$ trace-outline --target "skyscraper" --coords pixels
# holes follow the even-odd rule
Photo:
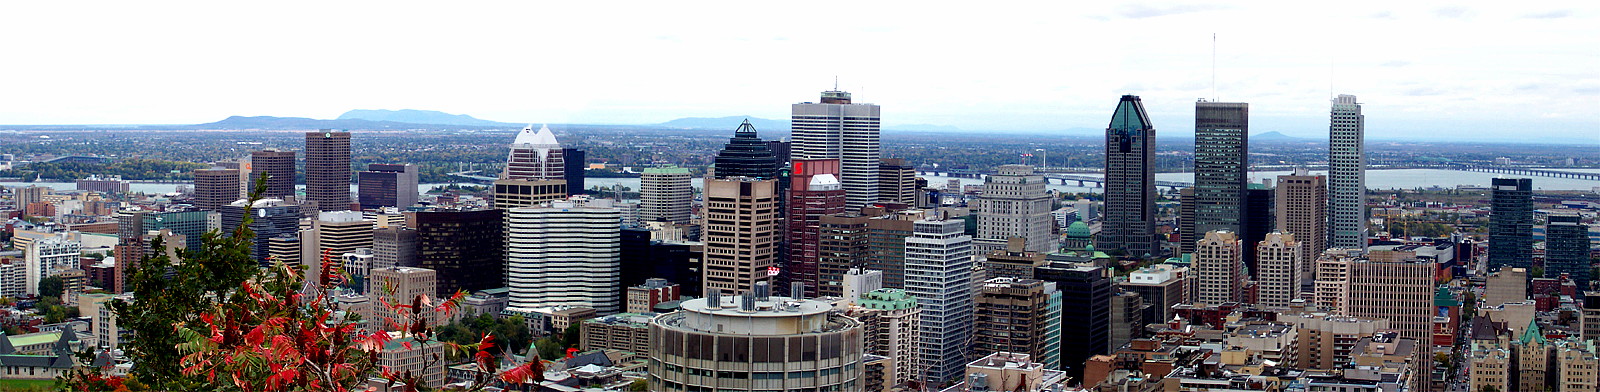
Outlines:
[[[415,229],[392,226],[373,229],[373,269],[391,267],[417,267],[417,233]]]
[[[779,194],[776,179],[736,178],[714,178],[705,180],[706,222],[702,238],[705,244],[703,282],[705,290],[719,289],[726,293],[740,293],[752,290],[756,282],[769,282],[773,273],[769,268],[775,267],[783,234],[780,230]]]
[[[410,304],[418,295],[425,295],[436,299],[437,272],[429,269],[408,267],[375,268],[370,274],[368,288],[388,287],[390,290],[369,290],[369,296],[384,297],[384,301],[393,304]],[[368,320],[369,327],[388,331],[402,330],[409,322],[405,319],[409,310],[397,311],[386,306],[372,306],[373,320]],[[425,323],[430,326],[444,324],[450,320],[437,314],[430,308],[424,310]]]
[[[1330,226],[1331,236],[1328,246],[1333,247],[1365,250],[1367,246],[1367,213],[1364,202],[1365,192],[1364,117],[1361,113],[1361,106],[1353,95],[1339,95],[1333,102],[1330,116],[1329,197]]]
[[[602,315],[620,312],[621,269],[620,258],[620,211],[610,207],[609,200],[601,199],[585,204],[566,202],[553,202],[548,207],[516,208],[507,211],[507,287],[511,290],[509,307],[521,310],[558,306],[579,306],[592,308]]]
[[[1257,277],[1259,272],[1258,261],[1255,244],[1265,239],[1266,235],[1273,231],[1275,197],[1274,190],[1267,184],[1250,183],[1247,188],[1244,208],[1244,220],[1241,225],[1241,238],[1244,242],[1244,259],[1246,263],[1247,277],[1253,279]]]
[[[975,311],[974,355],[981,356],[1001,352],[1029,354],[1032,358],[1050,369],[1058,369],[1060,365],[1061,333],[1061,294],[1056,288],[1056,283],[1032,279],[1020,279],[1002,277],[986,280],[975,297]]]
[[[300,206],[286,202],[281,199],[260,199],[250,206],[248,212],[255,215],[248,227],[255,233],[250,255],[264,266],[269,266],[269,243],[272,238],[280,236],[294,236],[299,230],[299,222],[302,215]],[[224,207],[220,210],[221,228],[237,228],[245,218],[247,200],[239,200]]]
[[[305,148],[306,154],[305,175],[307,202],[314,204],[319,211],[338,211],[350,209],[351,159],[351,133],[323,130],[305,133]]]
[[[564,167],[564,177],[569,196],[583,193],[585,189],[585,178],[587,166],[586,161],[586,151],[574,148],[562,148],[562,156]]]
[[[873,104],[853,104],[849,92],[831,90],[822,93],[820,103],[801,103],[792,105],[792,144],[791,159],[839,159],[841,163],[841,181],[847,195],[847,209],[856,210],[878,199],[878,176],[881,157],[879,139],[880,106]]]
[[[221,207],[242,198],[241,189],[241,177],[237,169],[211,168],[209,169],[198,169],[193,172],[194,179],[195,205],[198,209],[206,211],[219,211]]]
[[[1203,237],[1204,233],[1196,231],[1195,218],[1196,205],[1197,201],[1194,192],[1194,187],[1186,187],[1178,190],[1179,200],[1178,225],[1179,237],[1178,251],[1181,254],[1191,254],[1195,252],[1195,245],[1199,239]]]
[[[1549,215],[1546,228],[1545,257],[1545,267],[1546,277],[1554,278],[1563,273],[1568,274],[1580,290],[1586,290],[1591,277],[1591,267],[1589,259],[1589,251],[1588,226],[1582,223],[1581,216],[1571,213],[1554,213]]]
[[[845,296],[843,285],[845,274],[853,268],[866,265],[868,250],[868,221],[872,218],[861,216],[853,216],[846,214],[824,215],[818,219],[818,243],[817,247],[818,293],[822,296]],[[882,271],[874,271],[879,273],[881,278]]]
[[[977,236],[975,243],[978,251],[985,252],[1004,249],[1008,239],[1015,237],[1025,238],[1025,251],[1044,253],[1055,252],[1061,247],[1052,229],[1056,221],[1051,213],[1053,196],[1046,191],[1044,178],[1034,173],[1034,167],[1025,165],[1004,165],[999,167],[999,172],[986,178],[983,192],[978,199],[977,218]]]
[[[564,151],[548,128],[543,126],[535,133],[530,125],[516,135],[511,146],[506,165],[499,178],[494,184],[494,206],[498,209],[505,209],[534,206],[542,202],[565,199],[568,195],[564,157]]]
[[[1296,241],[1296,235],[1278,232],[1266,235],[1265,239],[1256,245],[1259,271],[1257,272],[1258,304],[1265,306],[1287,307],[1292,300],[1299,298],[1303,283],[1305,264],[1303,260],[1303,244]]]
[[[1367,259],[1354,259],[1349,262],[1349,273],[1345,281],[1348,300],[1337,311],[1341,315],[1375,319],[1387,319],[1391,327],[1398,332],[1400,337],[1427,343],[1432,339],[1433,318],[1435,314],[1433,303],[1435,290],[1434,277],[1436,269],[1435,263],[1410,257],[1390,257],[1371,253]],[[1417,350],[1417,363],[1422,364],[1421,369],[1431,369],[1433,354],[1428,350]],[[1429,372],[1413,373],[1413,379],[1425,385],[1430,376]]]
[[[718,178],[748,177],[753,178],[777,178],[779,171],[773,153],[766,142],[762,141],[749,121],[745,120],[736,130],[735,134],[718,154],[714,161],[713,175]]]
[[[1066,371],[1070,377],[1081,379],[1085,363],[1091,356],[1108,354],[1111,335],[1111,298],[1113,294],[1113,287],[1105,268],[1061,262],[1056,262],[1036,269],[1035,274],[1038,279],[1055,283],[1062,294],[1062,324],[1072,328],[1063,330],[1061,357],[1062,370]]]
[[[1494,178],[1492,182],[1492,205],[1489,229],[1489,246],[1488,261],[1491,268],[1508,265],[1521,268],[1528,268],[1532,266],[1532,246],[1533,208],[1531,186],[1531,179],[1521,178]]]
[[[658,168],[646,168],[641,175],[640,210],[640,220],[647,222],[669,222],[685,225],[690,224],[690,207],[693,197],[693,190],[691,186],[691,172],[686,168],[669,166]]]
[[[472,291],[504,287],[504,253],[503,210],[490,209],[473,211],[425,211],[409,213],[407,225],[416,229],[417,266],[436,271],[438,279],[436,297],[445,298],[459,290]]]
[[[499,176],[503,179],[542,180],[565,180],[564,151],[549,128],[543,125],[536,133],[530,124],[515,137],[507,160],[507,164]]]
[[[417,204],[419,196],[418,191],[419,176],[416,166],[407,164],[368,164],[368,170],[357,173],[358,185],[358,201],[362,209],[375,209],[383,207],[394,207],[405,208]]]
[[[269,176],[266,180],[266,192],[260,197],[280,199],[295,197],[296,170],[295,169],[296,153],[292,151],[284,151],[273,149],[252,152],[251,163],[252,172],[249,179],[249,183],[246,187],[247,192],[254,190],[254,184],[264,175]]]
[[[1195,271],[1198,297],[1194,301],[1214,305],[1239,301],[1243,298],[1241,289],[1245,280],[1243,275],[1244,271],[1242,241],[1236,233],[1228,231],[1211,231],[1206,233],[1205,237],[1198,241],[1191,268]]]
[[[839,161],[835,159],[795,159],[789,179],[791,183],[787,208],[786,235],[789,245],[784,264],[784,276],[788,282],[806,282],[807,296],[815,297],[821,285],[837,283],[819,280],[820,235],[821,217],[844,213],[845,193],[837,177],[840,170]]]
[[[1215,231],[1230,231],[1242,234],[1246,193],[1248,185],[1248,103],[1226,103],[1201,100],[1195,104],[1195,156],[1194,160],[1195,224],[1196,233]]]
[[[1309,285],[1315,278],[1313,265],[1318,256],[1328,248],[1327,217],[1327,199],[1326,176],[1320,175],[1311,175],[1304,169],[1297,169],[1293,174],[1279,176],[1275,190],[1276,229],[1281,232],[1291,234],[1301,243],[1301,260],[1306,264],[1301,278],[1303,283]]]
[[[924,382],[935,385],[963,376],[966,363],[971,352],[974,323],[974,311],[972,273],[974,265],[971,238],[964,234],[964,223],[960,220],[930,220],[915,221],[914,235],[905,239],[905,291],[915,297],[923,307],[921,330],[920,361],[926,368]]]
[[[1138,96],[1123,95],[1106,132],[1104,215],[1102,230],[1097,239],[1097,249],[1105,251],[1121,251],[1134,256],[1156,255],[1160,253],[1155,230],[1155,204],[1156,194],[1153,168],[1155,143],[1155,131]]]
[[[886,158],[881,160],[879,167],[879,174],[878,185],[879,195],[876,202],[904,204],[910,206],[915,206],[917,197],[917,180],[914,166],[905,159],[897,158]]]

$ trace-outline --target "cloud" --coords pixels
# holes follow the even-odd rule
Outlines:
[[[1396,19],[1392,12],[1388,11],[1382,11],[1375,13],[1371,14],[1370,17],[1376,19]]]
[[[1380,64],[1380,66],[1385,67],[1403,67],[1411,65],[1411,62],[1402,60],[1392,60]]]
[[[1514,91],[1534,91],[1539,90],[1544,88],[1544,85],[1537,83],[1528,83],[1530,84],[1525,84],[1515,87]]]
[[[1525,15],[1524,18],[1539,19],[1553,19],[1570,17],[1574,13],[1570,10],[1554,10],[1546,12]]]
[[[1468,16],[1471,14],[1471,10],[1465,7],[1452,6],[1454,7],[1445,7],[1434,10],[1434,14],[1439,17],[1460,19]]]
[[[1446,93],[1444,90],[1432,87],[1419,87],[1409,89],[1403,92],[1404,95],[1411,96],[1427,96],[1442,95]]]
[[[1157,6],[1138,4],[1120,5],[1117,10],[1118,15],[1128,18],[1138,19],[1192,13],[1220,10],[1231,8],[1217,4],[1181,4],[1161,6]]]

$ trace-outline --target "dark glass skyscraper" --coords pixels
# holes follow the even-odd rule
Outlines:
[[[569,196],[583,193],[585,189],[586,152],[584,150],[572,148],[562,148],[564,171],[564,177],[566,181],[567,192]]]
[[[1120,250],[1134,256],[1157,255],[1160,249],[1156,242],[1155,225],[1155,203],[1156,195],[1153,168],[1155,131],[1138,96],[1123,95],[1106,131],[1104,220],[1102,231],[1097,238],[1097,249],[1108,251]]]
[[[779,169],[773,153],[770,149],[768,143],[760,139],[752,125],[746,120],[737,129],[734,135],[714,160],[714,175],[718,178],[746,177],[757,178],[774,178],[778,176]]]
[[[440,211],[416,212],[409,221],[415,226],[417,242],[416,249],[418,267],[431,269],[437,272],[436,290],[439,298],[446,298],[459,290],[473,291],[502,287],[506,284],[505,280],[504,235],[502,231],[503,210],[491,209],[474,211]]]
[[[324,130],[305,133],[306,162],[305,166],[306,200],[314,204],[319,211],[336,211],[349,210],[351,206],[350,189],[352,175],[350,133]]]
[[[1248,184],[1248,103],[1207,102],[1203,100],[1195,104],[1195,153],[1194,157],[1195,219],[1195,233],[1203,233],[1211,231],[1226,231],[1241,232],[1244,220],[1246,191]],[[1253,248],[1253,242],[1244,245]]]
[[[1590,273],[1588,227],[1582,223],[1581,216],[1575,214],[1549,214],[1546,229],[1545,256],[1545,267],[1546,277],[1554,278],[1563,273],[1569,274],[1572,280],[1576,282],[1580,291],[1587,289],[1591,278]]]
[[[1514,267],[1527,268],[1531,266],[1532,252],[1533,205],[1531,195],[1531,179],[1521,178],[1494,178],[1492,182],[1492,206],[1489,231],[1489,266],[1494,267],[1509,265]]]
[[[1080,380],[1083,376],[1085,362],[1090,356],[1108,354],[1110,337],[1112,284],[1101,267],[1086,266],[1058,262],[1035,268],[1034,273],[1037,279],[1055,283],[1061,294],[1063,334],[1061,341],[1061,368],[1071,377]]]

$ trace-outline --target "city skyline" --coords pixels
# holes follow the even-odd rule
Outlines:
[[[1536,128],[1546,139],[1600,142],[1592,104],[1600,88],[1592,69],[1600,53],[1578,49],[1600,46],[1593,8],[1576,5],[1340,5],[1308,18],[1293,4],[1148,3],[1133,5],[1075,5],[1061,9],[927,9],[916,12],[874,12],[887,5],[868,5],[860,12],[802,10],[776,21],[760,17],[776,10],[740,5],[657,20],[653,11],[607,16],[606,24],[625,28],[597,30],[588,5],[480,5],[435,9],[401,5],[327,5],[314,14],[286,8],[237,10],[209,3],[190,12],[249,12],[261,17],[208,19],[112,4],[73,14],[76,22],[102,27],[81,31],[61,30],[54,15],[67,11],[54,4],[16,5],[10,15],[33,15],[6,23],[0,33],[50,32],[47,39],[7,43],[12,53],[42,61],[8,63],[10,73],[31,75],[8,86],[9,98],[0,98],[0,122],[15,124],[149,124],[206,123],[237,114],[329,118],[355,108],[430,109],[501,121],[602,124],[651,124],[683,117],[749,116],[783,119],[783,107],[837,84],[861,101],[886,105],[885,127],[930,123],[964,130],[1065,131],[1097,129],[1106,96],[1132,94],[1143,96],[1154,120],[1181,134],[1193,120],[1188,105],[1200,97],[1252,102],[1255,129],[1313,138],[1327,132],[1320,119],[1332,94],[1355,93],[1372,103],[1372,140],[1448,131],[1461,140],[1512,139],[1502,130]],[[383,28],[393,20],[416,20],[428,18],[473,20],[468,27],[440,21],[437,28],[411,31]],[[828,66],[776,60],[824,49],[855,60]],[[402,63],[387,59],[416,51],[436,55]],[[767,64],[750,69],[743,61],[700,61],[732,56]],[[1216,35],[1215,92],[1212,88],[1212,34]],[[311,29],[277,29],[278,24],[319,26]],[[101,67],[105,58],[120,59],[116,68]],[[840,39],[863,45],[834,47]]]

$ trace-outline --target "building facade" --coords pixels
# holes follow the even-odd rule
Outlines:
[[[795,159],[789,179],[790,183],[786,208],[785,237],[788,244],[786,257],[783,264],[784,282],[805,282],[808,296],[816,296],[822,284],[836,285],[837,283],[820,280],[820,217],[844,213],[845,192],[837,176],[840,169],[838,159]]]
[[[658,316],[650,322],[649,389],[656,391],[769,390],[826,390],[849,391],[860,390],[864,371],[860,364],[864,352],[863,329],[860,322],[832,311],[826,302],[780,297],[758,297],[753,293],[743,297],[719,296],[684,301],[680,311]]]
[[[357,173],[358,193],[358,201],[362,209],[375,209],[383,207],[394,207],[405,208],[417,204],[419,197],[418,190],[419,174],[415,165],[403,164],[369,164],[367,171]]]
[[[1045,253],[1060,250],[1059,241],[1053,231],[1055,220],[1051,213],[1053,196],[1047,192],[1043,176],[1034,173],[1034,167],[1023,165],[1004,165],[999,167],[997,175],[986,176],[983,192],[977,200],[978,206],[975,213],[977,220],[977,234],[974,240],[978,251],[983,252],[1003,249],[1008,239],[1018,237],[1026,239],[1025,247],[1027,251]]]
[[[1347,248],[1365,250],[1367,245],[1367,212],[1365,206],[1365,192],[1364,117],[1356,96],[1340,94],[1333,100],[1330,113],[1330,145],[1328,185],[1330,224],[1330,238],[1329,247]]]
[[[1256,245],[1259,271],[1257,273],[1257,304],[1264,306],[1287,307],[1294,299],[1299,299],[1302,289],[1305,264],[1302,258],[1304,245],[1292,234],[1275,232],[1267,235],[1265,239]]]
[[[1104,251],[1120,251],[1133,256],[1160,255],[1155,229],[1155,201],[1156,197],[1154,171],[1155,131],[1138,96],[1123,95],[1106,131],[1104,215],[1102,230],[1097,239],[1097,249]]]
[[[1061,310],[1061,294],[1054,283],[1032,279],[1019,279],[1002,277],[985,280],[975,298],[974,355],[981,356],[1001,352],[1026,353],[1049,369],[1058,369],[1060,365],[1060,352],[1062,335]]]
[[[1546,277],[1553,278],[1557,277],[1566,273],[1579,289],[1588,289],[1591,278],[1589,227],[1582,222],[1582,217],[1576,214],[1549,214],[1547,223],[1545,249],[1545,267]]]
[[[600,315],[622,312],[618,293],[621,289],[620,236],[620,211],[609,206],[609,200],[602,199],[583,204],[568,202],[554,202],[547,207],[517,208],[506,211],[507,243],[507,286],[510,290],[509,310],[518,311],[560,306],[576,306],[594,308]]]
[[[878,176],[878,202],[885,203],[894,203],[915,206],[917,201],[917,180],[915,168],[909,161],[899,158],[885,158],[880,161]]]
[[[1245,209],[1245,202],[1248,179],[1248,142],[1249,104],[1243,103],[1213,102],[1202,100],[1195,104],[1195,156],[1194,161],[1195,233],[1215,231],[1228,231],[1242,233]],[[1255,246],[1252,242],[1244,246]]]
[[[841,181],[847,194],[847,209],[856,210],[870,203],[878,201],[878,180],[881,155],[879,141],[880,109],[879,105],[852,103],[851,94],[843,91],[831,90],[822,93],[820,102],[793,103],[791,123],[792,131],[791,159],[838,159],[841,163]]]
[[[693,190],[691,186],[691,174],[687,168],[670,166],[666,167],[645,169],[641,175],[640,210],[640,220],[648,222],[669,222],[686,225],[691,223],[690,205],[693,200]]]
[[[319,211],[337,211],[351,209],[350,188],[352,171],[350,139],[352,135],[348,132],[323,130],[305,133],[306,162],[305,167],[306,201],[316,206]]]
[[[752,290],[756,282],[769,282],[775,267],[783,234],[780,230],[781,216],[777,180],[741,177],[728,179],[714,178],[705,180],[705,226],[702,238],[705,244],[703,284],[706,290],[719,289],[726,293],[739,293]]]
[[[251,153],[251,174],[246,186],[247,192],[254,191],[254,184],[266,175],[266,191],[261,196],[262,198],[295,199],[296,170],[295,165],[297,154],[293,151],[285,151],[273,149],[262,150]]]
[[[198,169],[193,172],[194,180],[195,206],[199,209],[207,211],[219,211],[221,207],[243,198],[240,171],[236,169],[212,168],[208,169]]]
[[[974,311],[972,274],[974,266],[971,237],[964,234],[964,223],[960,220],[929,220],[915,221],[913,235],[905,240],[905,291],[915,297],[923,307],[920,344],[921,353],[919,360],[926,368],[922,380],[928,383],[937,384],[963,376],[963,368],[971,352],[974,326]]]
[[[1242,289],[1245,283],[1242,242],[1236,233],[1228,231],[1212,231],[1206,233],[1205,238],[1198,241],[1191,268],[1195,271],[1197,291],[1195,302],[1216,305],[1232,302],[1237,302],[1243,300]]]
[[[1314,271],[1308,263],[1314,263],[1319,255],[1328,248],[1327,207],[1328,209],[1327,178],[1323,175],[1310,175],[1306,169],[1297,169],[1293,174],[1279,176],[1275,190],[1275,227],[1278,231],[1294,235],[1296,240],[1302,244],[1302,260],[1308,264],[1301,279],[1308,284],[1315,279]]]
[[[409,213],[407,226],[415,228],[417,241],[416,250],[417,267],[435,270],[438,276],[437,295],[443,299],[462,289],[467,292],[503,287],[505,272],[503,210],[489,210],[463,211],[438,210]]]
[[[1489,264],[1491,268],[1507,265],[1520,268],[1528,268],[1532,266],[1532,249],[1533,243],[1532,230],[1534,222],[1531,179],[1521,178],[1494,178],[1492,182],[1492,206],[1489,229]]]

